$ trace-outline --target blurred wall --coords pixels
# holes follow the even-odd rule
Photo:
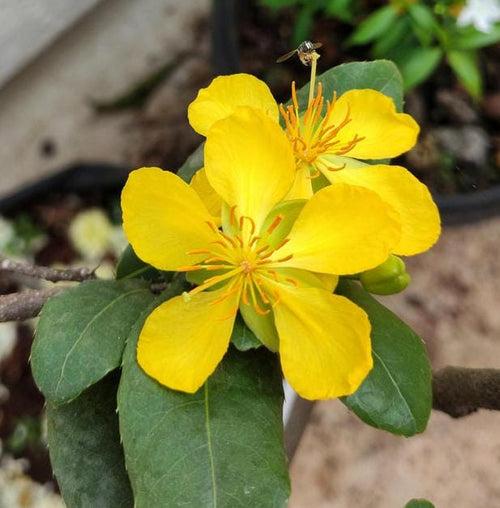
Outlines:
[[[196,25],[201,17],[208,16],[209,0],[68,0],[0,0],[0,198],[26,184],[44,176],[71,162],[82,160],[127,163],[126,154],[128,114],[96,115],[93,102],[112,100],[128,91],[131,87],[193,46]]]

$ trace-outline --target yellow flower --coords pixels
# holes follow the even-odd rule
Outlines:
[[[348,300],[332,293],[337,274],[353,274],[376,266],[386,259],[400,237],[400,226],[392,210],[373,191],[344,184],[326,187],[307,201],[282,203],[295,178],[295,162],[291,146],[278,124],[264,113],[248,108],[241,109],[212,126],[205,147],[205,174],[211,186],[224,202],[223,229],[217,227],[210,212],[194,189],[174,174],[155,168],[142,168],[131,173],[122,195],[124,228],[129,241],[140,258],[159,269],[201,274],[199,286],[162,304],[147,318],[138,342],[137,359],[144,371],[167,387],[193,393],[203,384],[221,360],[229,345],[235,316],[239,310],[248,326],[268,348],[279,353],[285,377],[298,393],[309,399],[331,398],[354,392],[372,367],[369,321],[364,311]],[[296,220],[284,220],[287,210]]]
[[[280,106],[286,134],[293,149],[296,166],[296,178],[288,198],[310,198],[314,189],[325,185],[316,185],[325,179],[332,184],[343,183],[364,187],[377,193],[399,215],[402,231],[400,240],[393,250],[393,254],[412,255],[425,251],[435,243],[440,233],[440,222],[439,213],[426,186],[421,183],[403,167],[384,164],[370,165],[359,160],[373,160],[396,157],[414,147],[420,128],[410,115],[397,112],[392,99],[377,91],[369,89],[348,91],[338,98],[334,95],[325,105],[321,83],[305,112],[300,112],[295,88],[292,84],[292,103],[289,107]],[[192,127],[201,134],[208,136],[212,126],[219,120],[225,118],[244,106],[264,111],[266,115],[278,122],[278,107],[267,85],[253,76],[245,74],[216,77],[209,86],[199,92],[198,97],[189,105],[188,116]]]

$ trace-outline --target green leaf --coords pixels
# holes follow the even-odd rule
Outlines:
[[[272,9],[278,10],[279,9],[292,6],[297,4],[300,0],[260,0],[262,4]]]
[[[345,22],[352,22],[354,14],[354,6],[352,0],[328,0],[324,8],[327,15],[337,18]]]
[[[472,51],[449,51],[447,54],[447,61],[461,83],[473,98],[477,99],[481,97],[483,87],[481,73],[478,64],[477,54]]]
[[[403,78],[405,90],[413,88],[426,80],[430,76],[440,63],[443,54],[441,49],[437,47],[429,48],[420,47],[408,52],[397,62]]]
[[[120,444],[118,417],[116,413],[116,394],[118,382],[118,375],[110,375],[83,393],[72,402],[59,406],[47,404],[47,423],[48,441],[51,463],[67,508],[92,507],[125,508],[134,506],[132,492],[125,468],[123,451]]]
[[[118,397],[120,428],[125,453],[127,469],[133,488],[136,506],[181,506],[230,508],[243,507],[285,507],[289,493],[289,481],[283,446],[282,419],[283,396],[279,364],[276,357],[263,348],[243,353],[231,349],[204,387],[192,395],[169,390],[148,377],[137,364],[135,356],[137,337],[142,325],[139,321],[128,339]],[[171,288],[154,305],[176,294]]]
[[[378,9],[372,14],[362,21],[348,40],[348,45],[359,45],[366,44],[374,40],[387,31],[398,17],[398,12],[395,7],[391,5],[387,5]]]
[[[406,17],[402,17],[397,19],[391,28],[381,35],[372,48],[372,53],[375,58],[386,58],[390,57],[390,53],[395,47],[400,47],[403,42],[407,40],[410,29],[409,19]]]
[[[328,99],[332,97],[335,91],[339,96],[348,90],[369,88],[377,90],[392,98],[396,104],[396,108],[401,112],[403,103],[402,82],[400,74],[394,63],[386,60],[378,60],[370,62],[355,62],[343,64],[332,68],[322,74],[318,77],[318,81],[322,82],[324,95]],[[309,89],[309,83],[298,91],[299,104],[301,109],[305,109],[307,105]]]
[[[435,508],[433,503],[427,500],[423,499],[411,499],[405,506],[405,508]]]
[[[366,311],[372,326],[372,347],[374,367],[359,389],[353,394],[343,399],[344,404],[369,425],[400,435],[411,436],[424,430],[430,415],[432,402],[431,369],[423,342],[408,326],[372,297],[358,284],[352,281],[342,280],[337,290],[338,293],[348,298]]]
[[[492,45],[500,41],[500,24],[497,24],[492,27],[491,31],[487,33],[476,30],[475,28],[471,26],[458,29],[450,35],[450,47],[456,50],[466,50],[479,49],[486,46]]]
[[[297,48],[302,42],[310,38],[314,19],[315,10],[313,6],[306,4],[300,10],[295,20],[294,27],[293,26],[292,45]]]
[[[237,318],[236,318],[232,334],[231,339],[232,344],[240,351],[247,351],[251,349],[261,348],[262,344],[254,334],[247,326],[240,315],[238,314]]]
[[[201,143],[199,147],[190,155],[178,171],[177,175],[189,184],[193,176],[199,169],[203,167],[204,155],[204,143]]]
[[[116,273],[116,280],[135,278],[139,278],[151,281],[162,277],[162,273],[150,265],[142,261],[135,253],[131,245],[128,245],[123,252],[118,262]]]
[[[31,365],[34,378],[40,390],[49,401],[57,404],[71,401],[87,388],[101,379],[108,373],[120,365],[126,338],[131,328],[143,310],[154,298],[145,282],[134,280],[124,281],[90,281],[68,290],[48,301],[43,307],[31,353]]]
[[[432,40],[434,33],[438,27],[438,23],[431,8],[421,3],[413,3],[408,6],[408,11],[413,23],[413,27],[421,42],[428,45]]]

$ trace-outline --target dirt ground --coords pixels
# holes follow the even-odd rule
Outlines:
[[[421,435],[409,439],[396,437],[363,424],[338,401],[318,403],[292,465],[292,493],[291,508],[403,508],[408,499],[424,497],[432,501],[437,508],[500,507],[500,413],[482,411],[458,420],[433,410],[427,430]],[[382,300],[418,332],[425,339],[434,368],[451,365],[474,367],[500,367],[500,255],[500,218],[493,218],[469,225],[446,227],[440,241],[430,252],[409,260],[407,264],[414,280],[405,294],[386,298]]]

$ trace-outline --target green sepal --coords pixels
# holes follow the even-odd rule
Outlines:
[[[389,295],[396,294],[404,290],[409,284],[411,280],[410,276],[406,271],[406,267],[404,261],[396,255],[390,255],[388,259],[380,265],[372,269],[359,274],[359,279],[365,290],[372,294],[385,295]]]
[[[295,199],[293,200],[283,201],[277,205],[270,211],[263,224],[260,233],[262,244],[270,245],[272,248],[276,248],[287,236],[290,232],[295,221],[308,200],[302,199]],[[280,221],[269,235],[268,231],[278,217]]]

